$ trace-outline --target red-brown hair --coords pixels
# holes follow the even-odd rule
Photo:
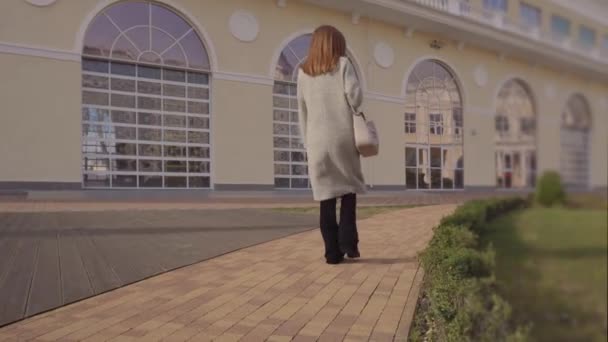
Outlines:
[[[317,28],[313,34],[307,59],[302,65],[301,68],[307,75],[316,76],[331,72],[335,69],[339,62],[340,57],[346,56],[346,42],[342,33],[333,26],[324,25]]]

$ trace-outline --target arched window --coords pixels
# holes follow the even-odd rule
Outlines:
[[[536,113],[533,98],[528,86],[523,81],[516,79],[511,79],[504,84],[498,94],[495,120],[496,124],[495,138],[496,146],[496,177],[498,186],[506,188],[518,188],[531,187],[535,186],[536,172]]]
[[[210,66],[206,49],[194,28],[171,9],[149,1],[127,1],[110,6],[97,15],[90,25],[85,36],[82,63],[82,112],[83,134],[82,138],[83,186],[89,188],[209,188],[211,163],[210,152]]]
[[[405,151],[406,189],[458,189],[464,187],[463,142],[462,136],[463,128],[463,110],[460,89],[451,71],[441,62],[434,60],[425,60],[416,65],[408,78],[406,90],[405,125],[405,136],[406,144]]]
[[[570,97],[562,113],[561,128],[561,172],[565,185],[576,187],[587,187],[589,183],[589,147],[591,120],[591,115],[588,103],[582,95],[577,94]]]
[[[299,66],[303,63],[307,56],[311,40],[313,34],[304,34],[294,39],[283,48],[275,68],[273,94],[273,140],[274,162],[274,180],[275,188],[282,189],[306,189],[310,187],[307,164],[307,157],[305,149],[301,142],[299,128],[297,98],[297,78]]]

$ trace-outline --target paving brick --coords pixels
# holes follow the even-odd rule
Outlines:
[[[432,227],[438,223],[441,217],[454,209],[454,204],[400,210],[383,214],[359,222],[362,258],[339,265],[326,265],[323,261],[323,247],[319,230],[302,233],[251,247],[174,271],[13,324],[0,329],[0,340],[81,341],[208,341],[379,341],[405,340],[421,282],[421,274],[415,256],[428,242],[432,235]]]

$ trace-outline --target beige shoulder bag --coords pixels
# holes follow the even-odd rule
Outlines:
[[[379,140],[377,130],[373,121],[368,121],[363,112],[356,112],[346,97],[346,100],[353,114],[354,135],[356,147],[362,157],[369,157],[377,155],[379,152]]]

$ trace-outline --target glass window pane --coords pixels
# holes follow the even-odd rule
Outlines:
[[[569,36],[570,36],[570,21],[565,18],[564,18],[560,16],[554,15],[552,16],[551,27],[552,33],[554,37],[554,38],[563,39]]]
[[[164,126],[173,127],[181,127],[185,128],[186,126],[186,117],[182,115],[173,115],[165,114],[164,117]]]
[[[157,110],[161,110],[161,99],[157,98],[139,96],[137,99],[138,99],[138,108],[143,109]]]
[[[441,178],[442,173],[441,170],[433,169],[430,170],[431,176],[431,188],[434,189],[441,189],[442,187],[442,176]]]
[[[112,176],[112,186],[115,187],[133,187],[133,188],[137,186],[137,180],[136,176],[128,175],[114,175],[116,176]]]
[[[115,165],[114,169],[120,171],[137,171],[137,161],[133,159],[118,159],[114,161]]]
[[[520,3],[520,16],[522,24],[527,27],[532,28],[536,28],[540,27],[541,23],[541,10],[534,6],[529,5],[525,3]]]
[[[193,87],[188,87],[188,97],[194,99],[205,99],[205,100],[209,99],[209,89],[205,88]]]
[[[138,91],[141,93],[157,95],[161,95],[161,84],[152,82],[139,81],[137,85],[138,87]]]
[[[289,138],[283,137],[274,137],[273,142],[274,140],[274,147],[277,148],[289,148],[290,146],[290,142]]]
[[[290,169],[289,164],[277,164],[275,163],[274,165],[275,175],[290,175]]]
[[[188,134],[188,142],[192,143],[201,144],[209,144],[210,140],[209,133],[207,132],[189,131]]]
[[[209,77],[207,74],[201,73],[192,72],[188,72],[188,83],[198,84],[207,85],[209,82]]]
[[[185,177],[164,177],[165,181],[165,185],[166,187],[175,188],[186,188],[187,186],[187,178]]]
[[[195,69],[210,70],[210,65],[206,50],[197,34],[193,30],[181,40],[179,44],[183,47],[189,62],[189,67]]]
[[[163,6],[157,5],[151,5],[151,24],[162,29],[177,39],[179,38],[190,29],[190,25],[179,16],[167,8]]]
[[[186,102],[181,100],[165,99],[164,102],[164,109],[165,111],[178,112],[185,112],[186,110]]]
[[[303,152],[291,152],[291,155],[292,161],[297,162],[305,162],[306,160],[305,153]]]
[[[105,15],[98,15],[89,26],[84,41],[83,53],[87,55],[104,56],[109,56],[113,42],[120,33],[118,29],[113,25]],[[104,72],[100,70],[91,70],[82,65],[85,70]],[[90,68],[90,65],[86,66]]]
[[[409,189],[416,189],[417,183],[417,175],[416,173],[417,169],[415,168],[406,168],[406,188]]]
[[[180,97],[185,97],[186,95],[186,87],[184,86],[175,85],[169,84],[165,84],[163,87],[163,95],[165,96]]]
[[[82,98],[83,104],[108,106],[109,102],[109,95],[106,93],[87,91],[83,91],[82,94]]]
[[[139,113],[138,116],[138,124],[143,125],[147,125],[160,126],[161,124],[161,115],[159,114],[145,113]]]
[[[163,69],[163,80],[178,82],[185,82],[186,72],[181,70],[167,69]]]
[[[308,188],[308,179],[306,178],[292,178],[291,181],[292,188],[299,189],[304,189]]]
[[[431,155],[431,167],[436,168],[440,168],[442,165],[442,160],[441,162],[442,157],[441,152],[441,148],[437,148],[431,147],[430,151]]]
[[[184,161],[169,160],[164,162],[165,168],[165,172],[187,172],[187,163],[188,162]]]
[[[288,162],[290,161],[290,155],[289,151],[274,151],[274,159],[275,161]]]
[[[109,62],[105,61],[96,60],[90,59],[83,59],[82,64],[82,69],[86,71],[96,72],[101,73],[109,73]]]
[[[406,166],[410,166],[415,167],[417,166],[417,153],[416,148],[406,147]]]
[[[209,114],[209,104],[204,102],[198,102],[188,101],[188,112],[194,114]]]
[[[275,187],[278,188],[289,188],[290,186],[290,182],[289,178],[275,178]]]
[[[148,25],[149,21],[149,4],[142,2],[122,2],[110,7],[106,11],[106,13],[123,31],[131,27],[139,25]]]
[[[162,133],[160,129],[155,129],[139,128],[138,131],[138,137],[140,140],[157,141],[161,141],[162,135]]]
[[[208,177],[189,177],[189,187],[192,188],[209,188],[210,186],[210,178]]]
[[[207,147],[189,147],[188,151],[190,159],[191,158],[205,158],[205,159],[210,157],[209,148]]]
[[[136,68],[134,64],[130,64],[117,62],[112,62],[110,66],[110,70],[112,74],[122,75],[129,76],[135,76],[136,70]]]
[[[135,108],[135,96],[126,95],[118,94],[112,94],[111,97],[111,105],[115,107]]]
[[[141,187],[154,188],[160,188],[163,186],[162,181],[162,176],[139,176],[139,186]]]
[[[151,67],[139,65],[137,68],[138,72],[138,77],[154,79],[160,79],[161,77],[161,69],[156,67]]]
[[[150,172],[159,173],[163,171],[162,168],[162,161],[158,160],[139,160],[139,171],[142,172]]]
[[[108,89],[108,84],[109,82],[107,77],[103,76],[87,75],[83,75],[82,84],[83,87],[87,88]]]
[[[209,118],[199,117],[188,117],[188,128],[205,129],[209,129]]]
[[[114,90],[126,92],[135,92],[135,81],[133,80],[129,80],[116,78],[112,78],[111,83],[111,89]]]
[[[178,142],[185,143],[186,141],[186,131],[166,130],[164,130],[164,140],[168,142]],[[191,141],[189,142],[193,142],[195,141]]]
[[[85,173],[83,176],[83,180],[84,184],[85,187],[96,188],[102,188],[109,187],[110,185],[110,177],[109,175],[105,175],[89,174]]]
[[[273,126],[273,130],[274,134],[287,135],[289,135],[289,125],[287,124],[276,124],[276,122]]]

